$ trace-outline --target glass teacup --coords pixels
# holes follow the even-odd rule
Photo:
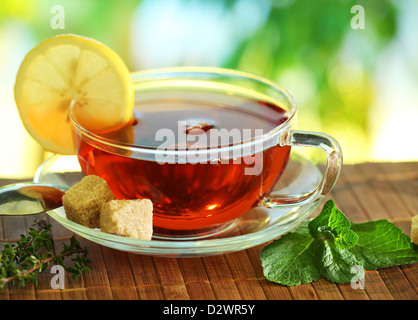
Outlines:
[[[342,163],[342,155],[338,142],[327,134],[295,130],[296,106],[295,100],[287,91],[267,79],[241,72],[226,69],[180,67],[132,73],[135,90],[134,119],[126,126],[112,132],[98,134],[88,131],[78,122],[75,113],[70,113],[74,126],[77,156],[84,174],[95,174],[105,179],[118,199],[149,198],[154,204],[154,227],[160,230],[174,230],[200,232],[216,229],[229,223],[257,206],[272,208],[307,204],[328,193],[334,185],[339,175]],[[327,154],[327,160],[322,181],[314,190],[302,195],[269,196],[286,167],[292,146],[308,146],[321,149]]]

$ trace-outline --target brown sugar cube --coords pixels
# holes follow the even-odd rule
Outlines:
[[[132,200],[112,200],[105,204],[102,208],[100,216],[100,223],[101,231],[133,238],[145,240],[151,240],[153,231],[152,226],[153,212],[153,207],[152,202],[148,199],[136,199]]]
[[[412,242],[413,242],[418,245],[418,215],[417,215],[413,217],[412,216],[411,233],[411,238]]]
[[[63,205],[68,219],[87,227],[92,228],[100,228],[100,210],[103,205],[109,201],[115,199],[115,197],[105,180],[95,175],[88,175],[66,191],[62,199]]]

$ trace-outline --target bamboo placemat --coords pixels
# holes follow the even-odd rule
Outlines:
[[[109,299],[116,300],[310,300],[418,300],[418,263],[366,272],[364,289],[353,289],[350,284],[334,284],[322,279],[312,283],[291,287],[286,287],[267,281],[263,275],[259,255],[265,244],[239,252],[209,257],[180,259],[156,257],[127,253],[101,246],[84,239],[79,238],[81,245],[88,248],[91,261],[91,273],[86,273],[73,284],[69,275],[65,280],[65,289],[52,289],[50,284],[53,274],[47,270],[39,276],[38,286],[28,285],[22,288],[14,287],[6,287],[0,294],[0,300],[52,300],[84,299],[89,300]],[[368,163],[353,165],[345,165],[336,186],[327,197],[335,200],[337,206],[354,222],[383,218],[391,220],[409,234],[411,217],[418,214],[418,162],[409,163]],[[67,241],[73,234],[61,226],[43,213],[37,216],[0,218],[0,241],[14,242],[20,234],[26,232],[35,219],[46,219],[51,225],[56,251],[61,251],[62,241]],[[17,181],[2,179],[0,185],[4,185]]]

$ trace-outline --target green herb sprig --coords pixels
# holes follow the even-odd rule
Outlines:
[[[92,262],[88,258],[88,250],[81,247],[79,242],[72,236],[68,245],[64,243],[64,249],[58,254],[54,256],[53,249],[53,240],[50,233],[51,225],[42,220],[36,222],[29,228],[28,235],[22,234],[15,244],[5,242],[3,248],[0,253],[0,290],[4,289],[7,283],[18,286],[24,286],[28,283],[38,284],[38,275],[42,272],[52,263],[62,265],[66,271],[72,273],[72,280],[76,281],[83,272],[91,272],[87,265]],[[65,266],[65,260],[71,256],[75,256],[70,260],[73,262],[71,266]]]
[[[268,280],[288,286],[292,286],[315,281],[322,277],[334,283],[348,283],[355,279],[359,280],[364,278],[364,271],[411,263],[418,262],[418,250],[416,245],[412,243],[410,237],[392,223],[384,219],[375,220],[362,223],[351,223],[341,211],[337,209],[333,200],[327,201],[317,217],[303,223],[295,230],[284,235],[263,248],[260,254],[264,275]]]

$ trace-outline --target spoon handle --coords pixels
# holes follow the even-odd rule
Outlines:
[[[29,182],[27,183],[20,183],[8,185],[0,188],[0,215],[30,215],[44,212],[55,209],[62,206],[62,197],[67,187]]]

